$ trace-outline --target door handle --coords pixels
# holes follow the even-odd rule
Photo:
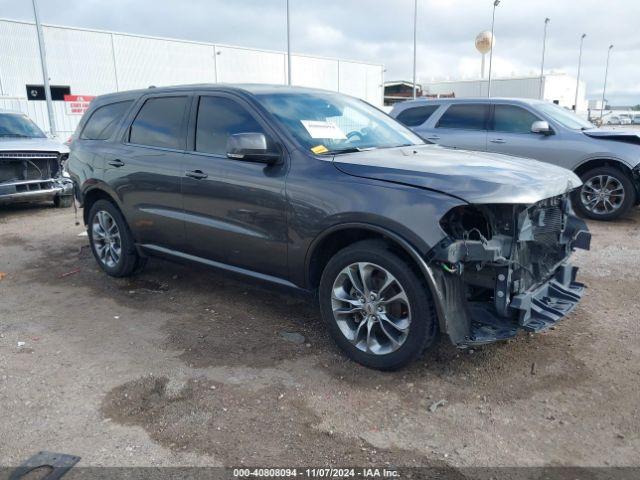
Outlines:
[[[491,139],[490,142],[492,143],[499,144],[503,144],[507,143],[506,140],[502,139]]]
[[[108,164],[114,167],[122,167],[126,164],[121,160],[119,159],[116,159],[108,161]]]
[[[194,170],[192,171],[186,171],[185,174],[188,177],[196,179],[206,179],[209,175],[205,173],[200,170]]]

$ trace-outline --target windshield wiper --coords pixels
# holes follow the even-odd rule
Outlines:
[[[14,133],[0,133],[0,136],[3,137],[10,137],[27,138],[31,138],[30,136],[22,134]]]
[[[372,150],[373,150],[379,147],[348,147],[348,148],[329,150],[323,153],[325,154],[332,155],[336,155],[350,153],[360,152]]]

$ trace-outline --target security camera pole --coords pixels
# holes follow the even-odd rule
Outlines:
[[[491,48],[490,53],[489,65],[488,80],[488,88],[487,97],[491,97],[492,73],[492,66],[493,48]],[[494,39],[494,33],[495,17],[496,7],[500,4],[500,0],[495,0],[493,4],[492,26],[491,27],[491,38]]]
[[[546,48],[547,30],[549,22],[550,22],[550,18],[545,18],[544,32],[543,43],[542,55],[541,66],[539,92],[539,99],[543,100],[543,93],[544,71],[545,58]]]
[[[51,94],[46,59],[46,53],[42,28],[39,17],[37,4],[37,0],[32,0],[35,20],[37,32],[43,79],[44,88],[49,120],[50,130],[51,135],[56,135],[56,128]]]
[[[579,55],[577,75],[577,80],[575,97],[574,104],[574,112],[577,112],[577,106],[579,91],[580,82],[581,68],[582,55],[583,51],[583,46],[584,40],[586,36],[585,32],[581,37]]]
[[[607,85],[608,73],[611,50],[614,48],[614,45],[610,45],[608,49],[607,59],[606,63],[604,83],[602,98],[601,113],[600,118],[601,124],[602,122],[605,105],[605,97]]]
[[[415,100],[417,96],[416,71],[416,67],[417,57],[416,53],[417,41],[417,16],[418,0],[414,0],[414,18],[413,41],[413,99]]]

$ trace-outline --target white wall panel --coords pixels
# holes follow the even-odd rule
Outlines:
[[[10,96],[19,96],[26,97],[26,84],[43,84],[43,79],[40,64],[36,29],[35,25],[2,21],[0,25],[0,82],[2,86],[2,94]]]
[[[370,103],[377,106],[382,106],[383,78],[383,67],[379,65],[372,65],[360,63],[344,61],[340,60],[340,92],[365,99]]]
[[[339,87],[339,66],[337,60],[320,58],[305,56],[292,55],[292,84],[300,86],[319,88],[338,91]]]
[[[218,76],[218,82],[229,83],[268,83],[283,84],[286,80],[286,55],[282,53],[262,51],[224,46],[217,46],[216,65]]]
[[[114,34],[114,50],[119,89],[124,90],[146,88],[151,85],[159,86],[198,83],[209,83],[215,81],[215,76],[212,45],[183,42],[133,36]]]

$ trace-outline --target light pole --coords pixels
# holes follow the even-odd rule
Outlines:
[[[416,74],[417,54],[417,18],[418,0],[414,0],[414,17],[413,40],[413,98],[415,101],[417,94]]]
[[[543,42],[542,55],[541,66],[540,79],[539,98],[543,100],[543,87],[544,69],[545,59],[546,47],[547,31],[548,25],[551,19],[547,17],[545,20],[544,31]]]
[[[287,84],[290,85],[292,84],[291,73],[291,59],[290,36],[290,13],[289,0],[286,0],[286,19],[287,41]]]
[[[602,98],[601,112],[600,119],[602,123],[605,104],[605,97],[607,84],[608,74],[609,65],[611,50],[613,49],[614,45],[610,45],[608,49],[606,65],[605,72],[604,84]]]
[[[577,112],[577,106],[579,91],[580,81],[581,69],[581,65],[583,49],[583,45],[585,37],[586,37],[586,33],[582,33],[580,44],[579,57],[577,75],[577,80],[575,97],[574,104],[574,112]]]
[[[491,48],[490,53],[489,65],[488,80],[488,90],[487,97],[491,97],[492,73],[492,66],[493,48]],[[494,0],[493,5],[492,23],[491,28],[491,37],[493,40],[494,36],[495,17],[496,7],[500,4],[500,0]]]
[[[40,22],[37,4],[37,0],[32,0],[37,33],[43,79],[43,82],[47,107],[51,135],[56,135],[56,128],[51,94],[46,59],[46,52],[42,27]]]

